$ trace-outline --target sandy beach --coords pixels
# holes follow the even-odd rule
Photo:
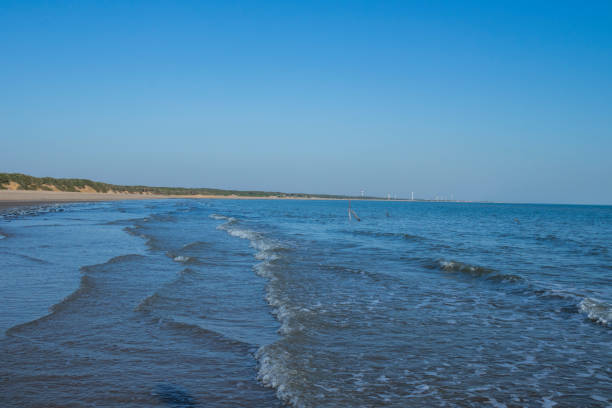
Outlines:
[[[76,202],[110,201],[127,200],[136,200],[160,198],[168,198],[168,196],[124,193],[92,193],[70,192],[36,191],[12,190],[0,190],[0,210],[13,207],[55,203]]]

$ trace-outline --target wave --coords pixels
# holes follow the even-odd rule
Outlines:
[[[451,261],[440,259],[434,262],[426,264],[425,267],[429,269],[438,269],[445,272],[456,273],[460,273],[477,278],[483,278],[490,280],[501,282],[508,282],[510,283],[523,281],[523,278],[517,275],[500,273],[500,272],[494,269],[451,260]]]
[[[267,279],[265,299],[272,309],[272,313],[280,323],[279,333],[285,336],[293,332],[303,329],[296,318],[301,311],[291,307],[279,286],[283,279],[277,273],[280,261],[290,253],[291,249],[276,241],[270,239],[261,233],[241,227],[239,221],[234,218],[213,214],[212,218],[228,221],[216,227],[235,237],[249,240],[252,247],[257,250],[255,258],[262,261],[253,267],[256,274]],[[291,376],[293,372],[289,369],[291,356],[276,342],[259,348],[255,354],[258,364],[258,379],[266,386],[274,388],[279,399],[287,403],[299,406],[297,393],[291,390]]]
[[[38,224],[21,226],[20,228],[27,229],[50,228],[57,227],[62,227],[66,226],[66,224],[56,223],[53,224]],[[66,220],[75,221],[83,221],[80,219],[68,219]],[[76,224],[71,224],[72,226]]]
[[[148,313],[152,311],[156,305],[160,306],[159,305],[168,299],[172,300],[173,299],[159,292],[158,291],[144,298],[133,310]],[[198,272],[190,268],[185,268],[178,272],[178,277],[164,284],[164,285],[161,289],[167,288],[177,284],[186,279],[189,279],[190,277],[198,275]]]
[[[117,263],[121,262],[128,261],[143,259],[144,257],[143,255],[137,254],[124,254],[126,255],[121,255],[114,257],[103,263],[99,264],[81,267],[81,270],[87,270],[91,268],[98,268],[103,266]]]
[[[175,251],[176,250],[167,251],[166,255],[174,261],[180,263],[192,265],[203,264],[203,261],[197,256],[200,255],[199,251],[206,249],[211,245],[206,242],[201,241],[197,241],[185,245],[181,248]],[[156,244],[154,241],[152,244]]]
[[[281,258],[284,253],[292,252],[292,249],[277,241],[268,238],[262,233],[241,227],[238,220],[232,217],[227,217],[215,214],[210,217],[216,216],[216,219],[228,221],[218,226],[217,229],[226,231],[230,235],[239,238],[249,240],[251,247],[257,250],[257,253],[253,256],[258,260],[272,262]]]
[[[138,222],[143,220],[142,216],[137,218],[122,219],[107,221],[101,224],[102,225],[131,225]]]
[[[581,246],[582,244],[581,242],[571,238],[565,238],[552,234],[546,235],[540,235],[535,237],[535,240],[540,242],[557,245],[565,245],[563,244],[577,245]]]
[[[340,265],[330,264],[332,265],[319,265],[320,270],[325,270],[338,275],[342,277],[352,277],[356,275],[369,279],[376,282],[383,281],[389,278],[389,275],[387,275],[383,272],[379,271],[374,272],[359,268],[354,268],[346,266]]]
[[[537,288],[532,284],[528,284],[524,289],[529,293],[543,299],[555,300],[564,302],[566,305],[558,309],[566,312],[575,313],[580,312],[587,315],[588,319],[595,323],[609,327],[612,320],[612,306],[604,302],[575,293],[560,289],[544,288]],[[438,260],[425,266],[430,269],[438,269],[448,272],[465,274],[477,278],[482,278],[507,283],[525,282],[523,278],[516,275],[500,273],[494,269],[483,267],[455,261]]]
[[[293,406],[302,406],[299,396],[292,390],[291,383],[292,370],[290,369],[292,356],[285,350],[277,344],[271,344],[260,348],[255,355],[259,363],[259,369],[257,379],[267,386],[275,389],[279,399]]]
[[[11,208],[0,211],[0,218],[8,219],[12,219],[21,217],[36,216],[49,213],[61,212],[65,211],[64,205],[73,205],[71,204],[40,204],[42,205],[37,205]]]
[[[149,296],[143,299],[134,309],[134,311],[146,313],[150,312],[153,309],[154,305],[162,301],[164,297],[160,294],[156,292]]]
[[[165,254],[175,262],[190,265],[194,265],[201,264],[201,263],[197,257],[187,256],[189,255],[177,254],[169,251]]]
[[[573,302],[577,302],[577,299],[580,300],[583,298],[579,294],[571,292],[564,290],[553,288],[536,288],[532,289],[533,293],[539,297],[544,299],[557,300],[568,301]]]
[[[179,320],[173,316],[169,316],[160,309],[160,308],[166,311],[173,310],[163,306],[176,301],[176,298],[160,292],[156,292],[151,295],[143,299],[134,309],[135,312],[139,312],[149,317],[156,326],[164,326],[170,329],[177,330],[185,334],[191,335],[200,339],[205,338],[209,340],[214,340],[217,344],[221,343],[226,345],[246,347],[250,349],[255,346],[205,327],[204,321],[196,322],[197,319],[188,318],[189,321]],[[178,280],[185,275],[196,273],[188,268],[180,272],[182,273]],[[174,284],[178,281],[176,280],[167,284],[166,287]]]
[[[29,261],[40,264],[50,264],[52,263],[46,260],[34,257],[27,255],[2,251],[0,254],[5,255],[7,255],[16,256]]]
[[[612,307],[605,303],[592,298],[586,297],[579,303],[579,308],[582,313],[586,314],[589,319],[594,322],[600,324],[604,326],[609,327],[612,320]]]
[[[50,313],[34,320],[11,327],[6,331],[6,335],[13,335],[26,328],[34,326],[45,321],[69,307],[73,302],[83,297],[88,295],[95,286],[95,281],[88,273],[93,271],[97,268],[127,260],[138,259],[144,258],[142,255],[134,254],[129,254],[125,255],[119,256],[110,259],[106,262],[100,264],[85,266],[80,268],[83,273],[81,277],[79,286],[76,290],[59,302],[50,307]]]
[[[157,239],[143,232],[143,227],[139,225],[129,226],[122,229],[129,234],[143,239],[145,240],[145,244],[149,249],[154,250],[161,250],[162,248]]]
[[[155,387],[154,394],[164,403],[170,406],[185,408],[190,408],[198,405],[196,399],[189,393],[185,390],[173,384],[160,384]]]
[[[405,233],[387,232],[383,232],[364,230],[341,230],[340,232],[356,235],[367,236],[381,238],[391,238],[408,240],[412,241],[416,241],[425,240],[426,238],[421,236]]]
[[[150,215],[142,220],[145,222],[157,221],[164,222],[176,222],[176,217],[175,217],[169,213],[161,213],[159,214],[154,214]]]
[[[562,240],[558,237],[552,234],[549,234],[545,236],[538,236],[537,235],[536,240],[541,241],[546,241],[555,242],[560,241]]]
[[[237,219],[233,217],[221,215],[219,214],[211,214],[209,217],[216,220],[225,220],[229,222],[227,223],[232,223],[237,222]]]
[[[285,247],[278,242],[267,238],[261,233],[241,227],[237,219],[232,217],[218,216],[224,218],[217,218],[227,220],[227,222],[218,226],[217,229],[225,231],[232,236],[248,240],[254,249],[258,250],[258,252],[255,256],[256,259],[262,260],[266,259],[267,260],[278,258],[278,253],[285,251],[290,251],[290,248]]]
[[[182,247],[182,250],[197,250],[209,247],[210,245],[209,243],[202,241],[196,241],[191,243],[187,244]]]
[[[164,318],[161,323],[165,326],[187,332],[199,338],[206,337],[218,343],[222,343],[226,345],[237,346],[249,351],[253,346],[253,345],[227,336],[216,331],[206,328],[194,323],[188,322],[184,322],[172,319]]]
[[[87,294],[95,287],[94,279],[87,275],[83,275],[81,278],[79,287],[77,290],[66,297],[60,302],[50,307],[51,312],[48,316],[52,315],[66,309],[70,304],[79,298]]]

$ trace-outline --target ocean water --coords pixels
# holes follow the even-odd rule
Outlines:
[[[4,407],[56,406],[281,407],[481,407],[612,407],[612,207],[355,201],[351,205],[362,221],[349,220],[345,201],[251,200],[152,200],[148,201],[59,205],[17,210],[0,215],[0,405]]]

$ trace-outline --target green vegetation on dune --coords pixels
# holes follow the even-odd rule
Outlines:
[[[346,196],[332,195],[317,195],[298,193],[290,193],[255,191],[249,191],[229,190],[201,188],[164,187],[130,186],[116,185],[94,181],[86,179],[76,179],[44,177],[40,178],[18,173],[0,173],[0,188],[13,182],[19,184],[18,189],[23,190],[43,190],[50,191],[54,188],[60,191],[73,192],[89,188],[97,192],[103,193],[112,192],[121,192],[162,195],[207,195],[253,197],[268,197],[273,196],[299,198],[309,198],[313,197],[322,198],[347,198]]]

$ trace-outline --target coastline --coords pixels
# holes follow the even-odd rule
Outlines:
[[[163,199],[228,199],[251,200],[265,199],[298,200],[335,200],[331,198],[315,197],[287,197],[273,196],[250,197],[234,195],[169,195],[129,193],[105,193],[42,191],[38,190],[0,190],[0,211],[15,207],[62,203],[132,200]]]
[[[405,202],[428,202],[424,200],[396,199],[391,200],[382,198],[346,198],[324,197],[311,196],[307,197],[285,196],[272,195],[266,196],[241,196],[233,194],[229,195],[198,194],[188,195],[172,195],[145,193],[122,193],[74,192],[56,191],[0,189],[0,211],[16,207],[63,203],[133,200],[164,199],[215,199],[250,200],[304,200],[308,201],[312,200],[325,201],[345,201],[351,199],[357,201],[382,201]],[[465,203],[470,201],[446,201],[449,202],[461,202]]]

